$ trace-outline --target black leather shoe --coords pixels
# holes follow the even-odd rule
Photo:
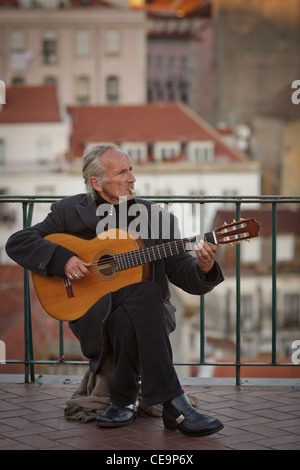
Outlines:
[[[125,407],[120,407],[116,405],[112,404],[106,409],[104,413],[98,416],[96,422],[97,426],[102,427],[120,427],[125,426],[129,424],[137,418],[140,414],[140,410],[138,400],[135,404],[129,405]]]
[[[218,432],[224,427],[220,420],[214,419],[195,410],[189,403],[185,395],[183,394],[163,404],[163,420],[165,428],[172,430],[178,430],[184,435],[197,437],[206,436]]]

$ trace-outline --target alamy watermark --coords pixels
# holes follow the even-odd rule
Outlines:
[[[6,346],[4,341],[0,340],[0,364],[5,364],[6,362]]]
[[[300,80],[294,80],[292,83],[291,88],[296,89],[292,94],[291,97],[292,103],[296,105],[300,104]]]
[[[5,104],[6,104],[6,87],[4,81],[0,80],[0,105]]]
[[[186,211],[182,211],[179,205],[175,204],[167,211],[156,204],[151,205],[148,211],[144,205],[137,202],[127,205],[126,197],[120,197],[116,211],[115,206],[108,203],[101,204],[97,207],[96,214],[100,219],[97,225],[96,230],[97,235],[101,240],[106,239],[117,239],[127,238],[126,234],[121,232],[110,230],[116,227],[123,228],[129,231],[131,238],[136,239],[139,237],[144,240],[155,239],[167,240],[174,239],[180,239],[185,236],[198,235],[197,231],[201,223],[200,207],[196,207],[193,216]]]
[[[294,349],[296,350],[292,353],[291,360],[293,364],[300,364],[300,340],[294,340],[292,344],[292,349]]]

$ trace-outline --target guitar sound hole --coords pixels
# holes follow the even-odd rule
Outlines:
[[[114,269],[113,271],[111,263],[112,257],[109,255],[104,255],[99,259],[97,264],[98,268],[98,269],[103,275],[108,276],[112,275],[114,273]]]
[[[104,281],[110,281],[118,277],[120,273],[115,270],[114,263],[114,258],[115,253],[111,250],[105,250],[98,252],[95,256],[92,264],[95,275],[100,279]]]

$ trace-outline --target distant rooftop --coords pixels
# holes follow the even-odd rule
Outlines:
[[[62,118],[57,93],[56,86],[52,84],[48,84],[44,85],[7,87],[6,91],[6,104],[3,105],[0,111],[0,124],[34,123],[42,123],[61,122]]]
[[[88,143],[105,142],[137,142],[154,143],[158,141],[177,141],[183,143],[193,141],[213,141],[215,145],[215,159],[221,158],[231,161],[247,161],[248,157],[227,145],[217,131],[188,107],[179,102],[157,103],[143,105],[85,106],[74,106],[68,107],[68,111],[73,121],[73,135],[71,141],[71,152],[74,157],[81,157],[84,148]]]

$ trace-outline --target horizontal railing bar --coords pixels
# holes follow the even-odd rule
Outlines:
[[[207,366],[247,366],[245,367],[254,366],[284,366],[299,367],[299,364],[292,363],[270,362],[262,363],[240,362],[187,362],[181,363],[174,362],[173,364],[176,366],[184,366],[188,365]],[[70,361],[66,360],[62,361],[56,360],[58,361],[52,360],[45,361],[39,360],[31,360],[25,362],[27,364],[52,365],[58,365],[62,364],[67,365],[88,365],[90,361]],[[24,364],[25,361],[19,360],[6,360],[4,364]]]
[[[164,203],[177,202],[179,203],[188,202],[192,203],[197,202],[202,203],[209,202],[214,203],[218,202],[247,203],[274,203],[278,202],[283,203],[291,203],[300,202],[300,196],[139,196],[140,198],[153,200],[154,201]],[[18,202],[23,203],[43,203],[47,202],[51,203],[69,196],[6,196],[0,195],[0,202],[10,203],[14,203]]]
[[[26,361],[18,360],[6,360],[4,364],[25,364],[25,363],[29,365],[31,364],[48,365],[58,365],[63,364],[68,365],[88,365],[90,361],[74,361],[62,360],[64,361],[56,360],[48,360],[42,361],[44,360],[30,360]]]
[[[174,362],[173,364],[176,366],[190,365],[207,366],[244,366],[248,367],[251,366],[269,366],[286,366],[299,367],[299,364],[289,363],[282,363],[278,362],[274,363],[273,362],[259,363],[255,363],[233,362],[229,363],[217,362],[208,362],[202,363],[198,362],[178,363]]]

